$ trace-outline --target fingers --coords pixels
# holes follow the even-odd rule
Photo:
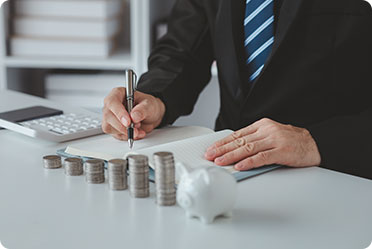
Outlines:
[[[235,132],[223,139],[215,143],[209,148],[205,154],[205,158],[215,163],[216,165],[225,166],[237,163],[237,169],[241,170],[245,170],[265,165],[274,163],[275,161],[271,155],[271,151],[275,150],[278,144],[271,134],[273,133],[273,129],[270,127],[279,127],[280,124],[266,118],[264,118],[246,127]]]
[[[125,99],[125,88],[114,88],[110,93],[104,100],[105,108],[111,111],[122,124],[127,127],[130,125],[131,120],[129,115],[123,104],[123,103]]]
[[[140,129],[134,128],[134,138],[135,140],[142,139],[146,136],[147,133],[142,129]]]
[[[278,150],[274,149],[273,150],[269,150],[260,152],[255,155],[254,155],[243,160],[236,164],[234,168],[237,170],[242,171],[248,170],[260,167],[267,165],[274,164],[278,159],[279,161],[280,154]]]
[[[160,100],[150,95],[139,92],[135,92],[135,106],[129,115],[123,103],[125,100],[125,88],[114,88],[111,92],[104,100],[105,105],[103,111],[103,121],[102,128],[105,133],[116,135],[115,138],[122,140],[127,139],[127,128],[132,122],[134,125],[134,139],[140,139],[145,137],[147,133],[151,132],[155,127],[159,125],[163,116],[166,108]]]
[[[127,128],[120,122],[119,121],[113,113],[109,112],[105,112],[104,117],[104,119],[102,125],[102,129],[105,133],[110,134],[111,134],[116,138],[120,140],[127,140]],[[134,128],[134,139],[141,139],[145,137],[146,136],[146,132],[142,129],[138,128]]]
[[[214,146],[209,148],[205,154],[205,158],[208,160],[212,161],[218,157],[219,157],[231,151],[233,151],[237,149],[246,145],[246,144],[254,142],[263,138],[261,135],[255,132],[246,136],[244,136],[221,146],[217,147]]]
[[[115,138],[122,141],[127,141],[128,139],[127,133],[123,134],[120,134],[119,132],[112,128],[113,130],[110,132],[114,138]],[[142,130],[134,129],[134,140],[139,140],[144,138],[147,134]]]
[[[141,130],[142,130],[147,133],[149,133],[155,128],[153,124],[142,124],[141,126]]]
[[[256,125],[254,124],[250,125],[252,126],[248,126],[244,128],[234,132],[230,135],[221,140],[220,140],[216,142],[210,147],[207,149],[211,149],[213,147],[219,147],[232,142],[233,141],[242,137],[253,133],[257,131]]]
[[[276,122],[267,118],[263,118],[248,126],[232,133],[232,134],[223,139],[216,142],[210,147],[207,149],[210,149],[212,147],[219,147],[229,143],[244,136],[257,132],[259,129],[259,128],[269,124],[280,124]]]
[[[125,141],[127,141],[127,135],[121,134],[113,134],[112,136],[118,140]]]
[[[138,93],[138,99],[136,99],[137,104],[136,105],[133,109],[130,115],[134,123],[139,123],[146,119],[153,113],[152,106],[151,107],[150,102],[147,98],[143,98],[141,93]]]
[[[117,118],[111,111],[105,111],[104,114],[104,116],[102,124],[102,128],[105,133],[114,134],[126,134],[126,128]]]
[[[265,139],[254,142],[246,143],[246,144],[215,159],[214,163],[220,166],[225,166],[233,164],[242,160],[248,157],[250,157],[260,152],[268,150],[273,148],[271,143],[268,139]]]

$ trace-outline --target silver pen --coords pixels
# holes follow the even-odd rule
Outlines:
[[[133,70],[127,70],[125,71],[126,83],[126,90],[127,110],[129,114],[130,114],[134,106],[134,94],[136,87],[137,76]],[[131,120],[130,126],[127,128],[128,140],[129,147],[131,148],[133,147],[134,137],[134,125],[132,121]]]

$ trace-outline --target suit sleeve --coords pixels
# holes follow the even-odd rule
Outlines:
[[[173,123],[179,116],[190,114],[200,93],[210,80],[211,76],[211,65],[214,59],[210,30],[203,3],[205,1],[197,0],[178,0],[172,10],[168,25],[168,32],[156,45],[150,55],[148,62],[148,72],[141,76],[138,85],[138,90],[158,97],[163,101],[166,107],[166,113],[160,126]]]
[[[333,65],[333,73],[335,82],[348,82],[349,87],[348,90],[351,94],[355,94],[355,98],[345,98],[344,102],[357,103],[360,107],[359,111],[351,110],[340,110],[340,113],[347,113],[315,125],[307,127],[317,144],[322,158],[322,167],[355,175],[372,179],[372,73],[372,8],[365,2],[362,3],[361,12],[355,15],[350,15],[346,22],[340,25],[340,30],[335,40],[335,59]],[[334,91],[339,93],[343,91]]]

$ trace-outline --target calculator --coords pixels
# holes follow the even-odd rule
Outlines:
[[[86,111],[64,113],[63,111],[42,106],[35,106],[27,108],[21,109],[0,113],[0,127],[1,127],[29,136],[57,142],[62,142],[95,135],[102,134],[101,123],[102,123],[101,118],[98,114],[92,112]]]

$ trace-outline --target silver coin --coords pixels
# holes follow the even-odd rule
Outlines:
[[[79,158],[67,158],[64,160],[64,164],[65,174],[68,176],[78,176],[83,174],[83,163],[81,159]]]
[[[86,172],[85,176],[86,182],[92,184],[99,184],[104,182],[105,181],[104,172],[104,161],[99,159],[88,159],[90,160],[86,160],[84,164],[85,174]]]
[[[43,157],[44,167],[44,168],[49,169],[54,169],[61,168],[62,166],[61,157],[56,155],[48,155]]]
[[[144,198],[149,197],[149,188],[141,189],[134,189],[130,188],[130,195],[135,198]]]
[[[176,203],[176,199],[174,198],[170,199],[172,200],[167,200],[159,199],[161,200],[157,199],[156,201],[156,205],[157,204],[160,206],[174,206]]]
[[[104,183],[105,179],[103,175],[99,174],[86,174],[86,182],[92,184],[97,184]]]
[[[175,177],[175,166],[173,154],[170,152],[156,152],[153,156],[155,167],[155,185],[156,203],[161,206],[168,206],[175,205],[176,201]]]
[[[126,171],[127,167],[127,161],[122,159],[113,159],[108,162],[108,174],[109,188],[112,190],[123,190],[128,188],[127,181],[127,175]]]
[[[95,173],[99,173],[104,172],[104,161],[99,159],[90,159],[85,161],[84,166],[86,172]]]
[[[129,179],[129,187],[130,195],[135,198],[144,198],[149,196],[149,174],[148,157],[143,155],[133,155],[128,157]]]

